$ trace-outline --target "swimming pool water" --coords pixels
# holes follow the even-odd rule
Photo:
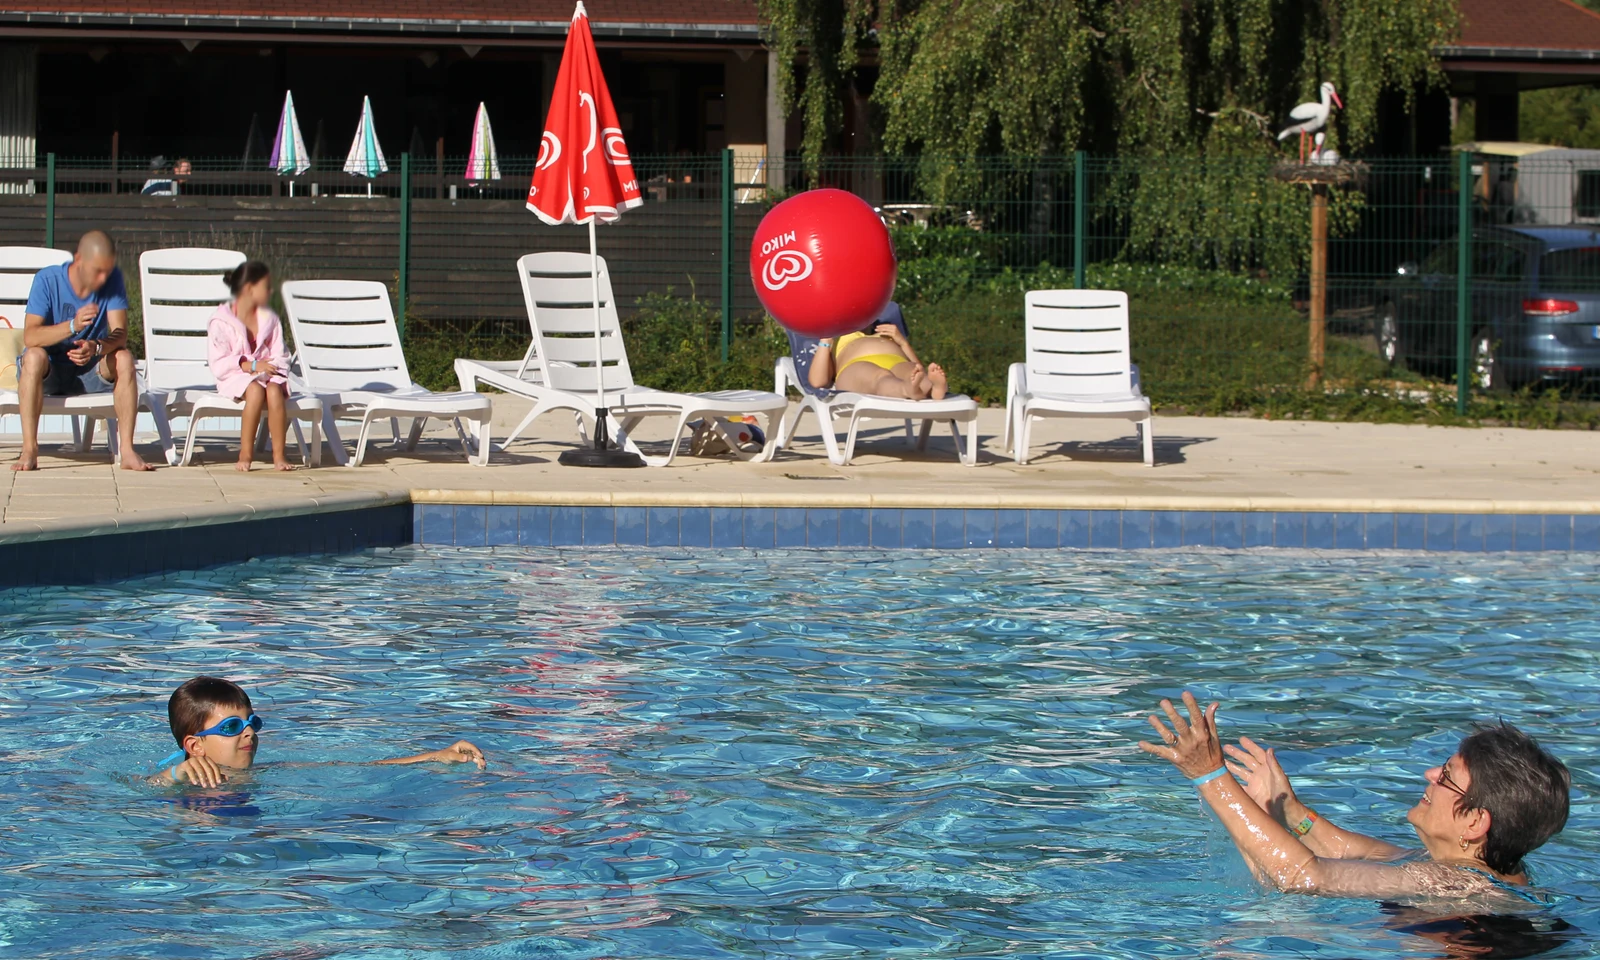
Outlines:
[[[1379,904],[1264,894],[1172,769],[1134,749],[1151,705],[1185,686],[1223,701],[1222,730],[1276,744],[1303,797],[1342,824],[1404,843],[1424,769],[1449,755],[1470,719],[1504,716],[1537,735],[1574,770],[1574,814],[1566,832],[1532,857],[1541,882],[1569,897],[1555,912],[1572,930],[1516,942],[1561,957],[1595,955],[1600,841],[1594,838],[1600,563],[1567,556],[1524,557],[986,553],[982,555],[484,550],[409,548],[374,555],[251,563],[165,579],[0,593],[0,956],[389,958],[1118,957],[1426,957],[1448,949]],[[132,780],[170,750],[164,702],[177,683],[202,671],[241,681],[266,721],[258,769],[220,792],[172,790]],[[443,746],[461,736],[488,752],[490,768],[363,766],[358,762]]]

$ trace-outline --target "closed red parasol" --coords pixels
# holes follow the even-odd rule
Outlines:
[[[580,0],[574,11],[543,132],[539,154],[527,198],[527,207],[547,224],[588,224],[594,288],[597,401],[594,451],[567,451],[559,459],[565,464],[603,466],[644,466],[638,455],[607,449],[607,416],[602,374],[601,329],[595,221],[614,222],[622,212],[643,203],[617,115],[602,73],[585,8]]]

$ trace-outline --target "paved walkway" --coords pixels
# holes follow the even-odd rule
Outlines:
[[[1155,468],[1144,467],[1128,425],[1111,421],[1046,421],[1035,428],[1037,460],[1021,468],[999,451],[1002,410],[984,410],[979,422],[983,447],[978,467],[958,465],[948,431],[938,427],[928,453],[916,454],[886,425],[863,440],[854,465],[834,468],[826,459],[809,416],[797,444],[769,465],[682,457],[672,467],[605,471],[561,467],[554,459],[577,439],[564,416],[551,415],[538,425],[542,439],[520,441],[485,468],[469,466],[441,442],[453,432],[434,430],[413,455],[380,445],[359,470],[331,466],[282,474],[260,469],[245,475],[233,470],[232,438],[215,437],[198,456],[202,464],[141,475],[112,469],[101,447],[90,457],[47,446],[39,472],[19,475],[0,467],[0,536],[35,535],[88,522],[122,526],[209,517],[406,497],[461,502],[503,502],[809,506],[1005,506],[1048,508],[1387,510],[1414,512],[1600,512],[1600,433],[1264,421],[1239,418],[1158,418]],[[496,397],[496,418],[501,436],[527,407],[513,398]]]

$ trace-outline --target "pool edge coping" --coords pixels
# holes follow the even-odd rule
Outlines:
[[[825,509],[944,509],[1142,511],[1272,513],[1357,513],[1509,515],[1555,514],[1600,515],[1600,501],[1384,498],[1336,498],[969,494],[855,493],[814,492],[806,493],[727,493],[557,490],[527,491],[415,488],[333,493],[241,503],[213,503],[190,508],[158,508],[121,514],[54,520],[19,520],[0,523],[0,545],[215,525],[399,505],[446,504],[469,506],[804,508]]]

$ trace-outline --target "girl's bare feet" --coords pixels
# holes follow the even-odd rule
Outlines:
[[[253,466],[253,461],[248,459],[241,459],[236,463],[235,468],[237,471],[244,472],[249,472]]]
[[[932,399],[939,400],[944,398],[948,391],[948,383],[946,375],[941,366],[935,363],[928,366],[928,376],[931,386],[930,395]]]
[[[296,469],[295,465],[292,464],[285,460],[278,459],[274,461],[274,469],[278,471],[292,471]]]

